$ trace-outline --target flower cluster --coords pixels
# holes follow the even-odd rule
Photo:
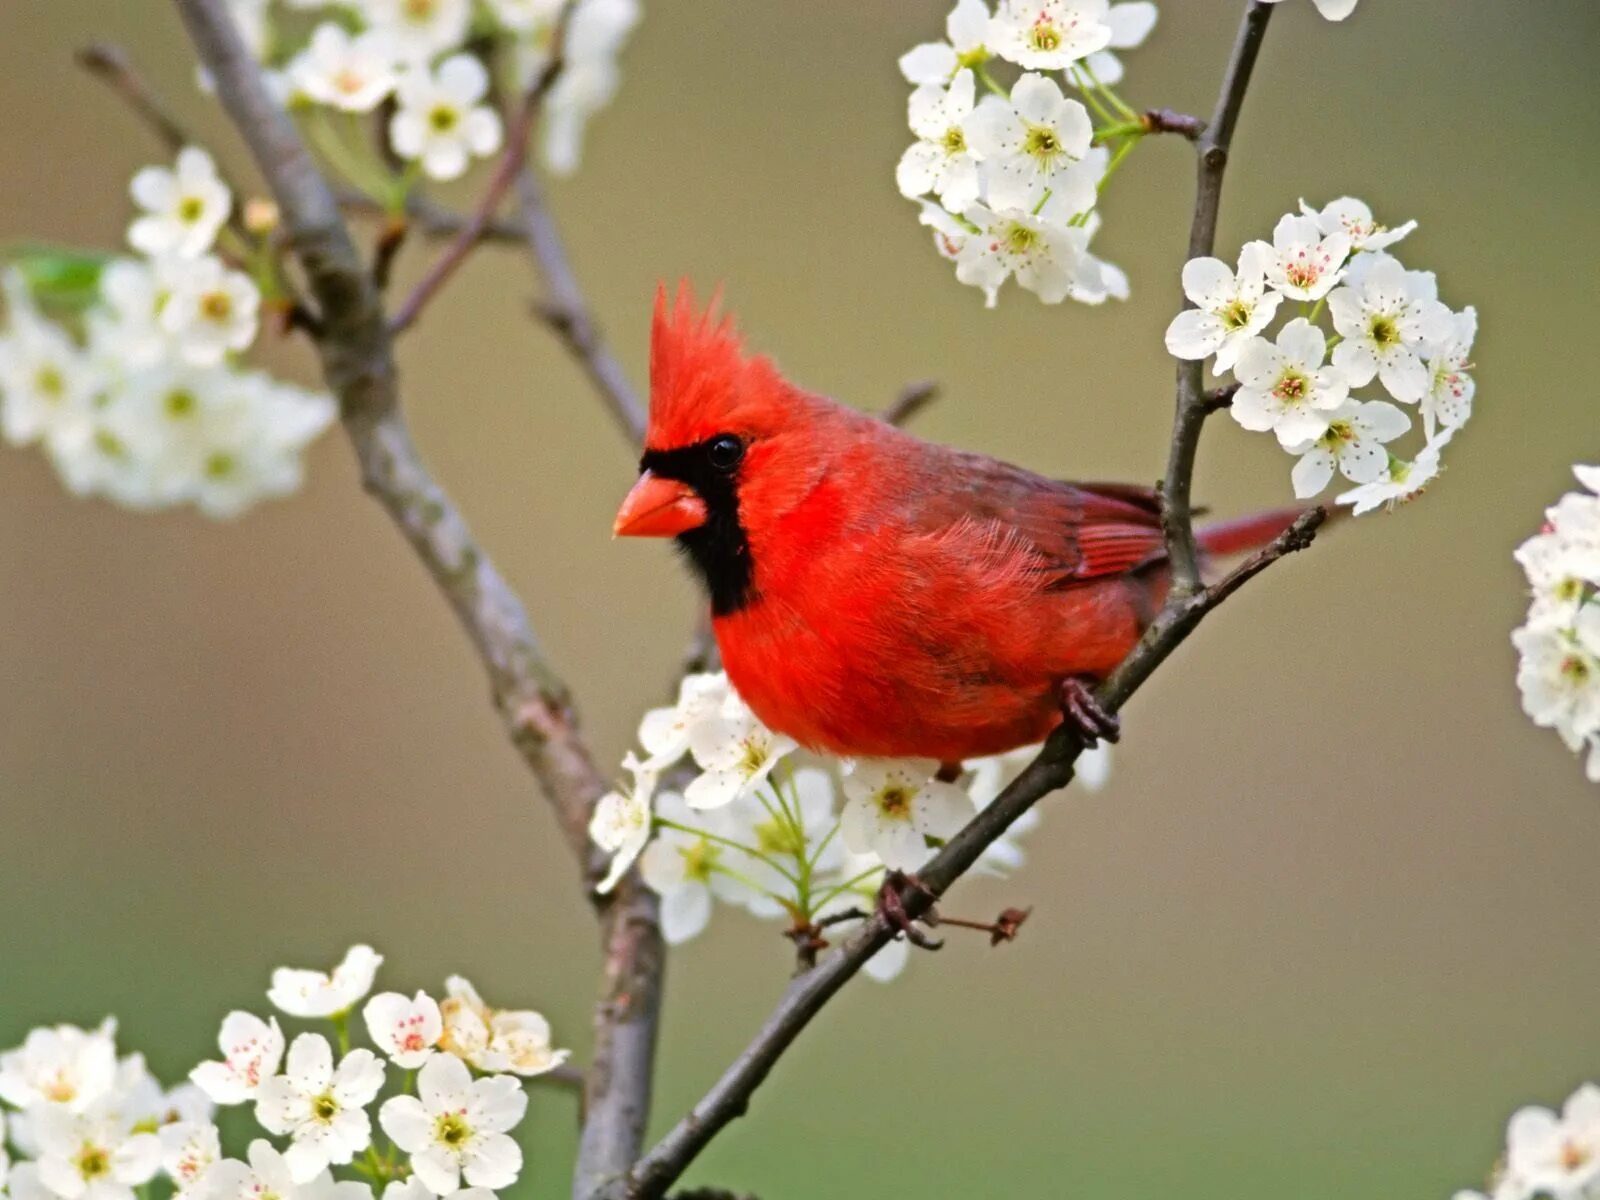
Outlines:
[[[337,10],[312,21],[308,32],[293,21],[276,20],[267,0],[230,0],[250,46],[265,63],[271,85],[288,106],[304,113],[326,157],[355,184],[391,201],[409,188],[411,177],[393,178],[381,157],[372,153],[354,119],[393,101],[385,131],[389,151],[434,181],[462,177],[473,161],[497,153],[503,138],[501,117],[488,103],[491,64],[502,66],[507,90],[527,87],[548,65],[567,0],[486,0],[481,17],[470,0],[295,0],[290,7],[304,11]],[[562,41],[562,69],[546,100],[542,150],[545,163],[557,173],[571,173],[579,165],[583,131],[590,117],[612,99],[619,84],[616,56],[641,15],[638,0],[572,0]],[[492,54],[479,54],[482,44],[492,44]]]
[[[1237,383],[1230,410],[1242,428],[1275,434],[1280,446],[1298,459],[1291,475],[1295,494],[1304,499],[1321,493],[1338,473],[1358,486],[1336,497],[1358,515],[1415,497],[1440,473],[1440,453],[1471,415],[1475,388],[1470,357],[1478,323],[1473,307],[1454,313],[1440,302],[1433,273],[1406,269],[1387,249],[1415,230],[1414,221],[1392,229],[1377,223],[1365,202],[1345,196],[1319,209],[1306,204],[1277,221],[1272,241],[1251,241],[1242,248],[1235,268],[1214,257],[1194,258],[1182,270],[1182,285],[1193,306],[1176,315],[1166,333],[1167,349],[1182,360],[1210,360],[1217,375],[1232,373]],[[1374,382],[1395,402],[1418,409],[1426,441],[1410,460],[1399,456],[1390,445],[1411,429],[1412,419],[1395,403],[1351,395]],[[1271,337],[1265,335],[1276,318],[1294,312]],[[1325,315],[1331,322],[1331,335],[1318,324]]]
[[[1051,305],[1070,298],[1092,305],[1129,294],[1126,275],[1088,250],[1099,221],[1095,209],[1103,181],[1148,130],[1112,88],[1123,72],[1113,50],[1135,48],[1148,36],[1157,19],[1156,6],[1145,1],[1111,4],[1106,0],[1000,0],[997,12],[984,0],[960,0],[946,19],[947,40],[919,45],[900,58],[901,71],[914,88],[908,103],[908,123],[918,140],[902,156],[895,174],[900,192],[918,201],[940,254],[954,262],[958,281],[981,288],[990,307],[1009,278]],[[1008,89],[990,70],[996,58],[1022,69]]]
[[[143,510],[192,503],[212,517],[235,516],[260,499],[292,492],[303,480],[302,452],[337,416],[332,400],[239,365],[260,330],[264,288],[276,282],[260,241],[226,226],[234,201],[207,152],[190,146],[180,153],[174,167],[147,167],[134,176],[130,191],[140,213],[128,229],[128,241],[139,257],[87,261],[87,301],[54,318],[38,300],[25,267],[5,274],[6,326],[0,334],[0,431],[13,445],[41,444],[69,489]],[[229,239],[229,259],[215,252],[220,237]],[[234,261],[249,261],[253,274],[237,268]]]
[[[787,918],[794,927],[847,927],[872,905],[886,869],[915,871],[978,810],[989,804],[1034,755],[1028,749],[970,763],[960,784],[936,778],[938,763],[922,760],[829,760],[802,751],[792,739],[764,727],[721,674],[699,674],[684,679],[676,705],[646,713],[638,732],[645,759],[630,754],[622,763],[632,783],[601,798],[589,831],[594,842],[613,857],[601,889],[608,890],[637,859],[644,882],[661,895],[663,934],[676,945],[705,929],[717,900],[762,918]],[[1038,823],[1032,811],[986,851],[979,868],[1000,875],[1021,866],[1022,852],[1013,839]],[[881,980],[896,975],[905,962],[905,943],[896,942],[867,965],[868,974]],[[1092,789],[1103,785],[1109,765],[1104,748],[1080,757],[1077,778]],[[660,787],[661,775],[688,757],[697,770],[680,792]]]
[[[1569,1097],[1559,1114],[1545,1107],[1529,1106],[1518,1110],[1508,1122],[1505,1152],[1496,1168],[1487,1192],[1465,1190],[1456,1192],[1454,1200],[1586,1200],[1600,1192],[1600,1088],[1591,1083],[1581,1086]]]
[[[1573,469],[1587,491],[1570,492],[1546,512],[1546,522],[1541,532],[1525,541],[1514,554],[1527,575],[1532,598],[1526,621],[1511,635],[1520,659],[1517,679],[1526,713],[1540,726],[1555,729],[1571,751],[1587,751],[1587,776],[1600,783],[1600,494],[1600,466],[1578,466]]]
[[[157,1181],[174,1200],[358,1200],[421,1200],[460,1193],[462,1200],[492,1200],[493,1190],[512,1185],[522,1169],[522,1151],[510,1133],[526,1113],[527,1097],[520,1076],[537,1075],[562,1063],[566,1053],[551,1048],[549,1028],[537,1013],[490,1010],[464,979],[450,979],[444,1000],[386,992],[367,999],[382,957],[358,945],[331,972],[279,969],[267,997],[286,1016],[325,1022],[329,1033],[304,1031],[287,1042],[276,1018],[232,1012],[220,1027],[220,1058],[195,1067],[188,1082],[166,1090],[149,1072],[141,1055],[119,1056],[114,1021],[90,1031],[67,1025],[34,1029],[21,1046],[0,1055],[0,1102],[16,1111],[0,1110],[0,1183],[14,1200],[143,1200]],[[239,1158],[226,1156],[214,1108],[248,1104],[266,1136],[253,1139]],[[351,1014],[364,998],[361,1016],[376,1050],[350,1046]],[[391,1093],[377,1109],[378,1139],[370,1112],[386,1089]],[[404,1083],[392,1088],[391,1064],[404,1072]],[[334,1168],[360,1177],[336,1181]],[[6,1150],[7,1126],[17,1162]]]

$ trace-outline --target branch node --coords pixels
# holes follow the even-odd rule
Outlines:
[[[1147,110],[1140,118],[1145,129],[1151,133],[1173,133],[1178,134],[1191,141],[1196,141],[1204,135],[1208,124],[1204,119],[1166,108]]]

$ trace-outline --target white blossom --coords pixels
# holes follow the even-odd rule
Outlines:
[[[522,1150],[507,1133],[523,1119],[528,1099],[517,1079],[505,1074],[474,1080],[464,1063],[451,1055],[434,1055],[422,1068],[417,1078],[418,1096],[395,1096],[384,1103],[379,1114],[380,1125],[399,1148],[409,1154],[412,1168],[424,1185],[437,1195],[450,1195],[459,1189],[463,1176],[469,1185],[493,1190],[514,1184],[522,1166]]]
[[[191,1072],[190,1079],[217,1105],[232,1105],[255,1099],[263,1082],[275,1074],[282,1059],[285,1041],[275,1018],[264,1021],[247,1012],[233,1011],[223,1020],[217,1043],[223,1057],[218,1061],[203,1062]]]
[[[434,180],[449,181],[465,174],[472,158],[493,155],[501,146],[503,133],[500,119],[493,109],[482,103],[489,86],[487,71],[475,57],[463,54],[449,57],[434,70],[419,68],[404,74],[396,87],[399,107],[389,122],[390,144],[399,157],[420,161],[424,172]]]
[[[446,981],[446,998],[439,1003],[444,1027],[438,1048],[458,1057],[475,1066],[487,1050],[493,1013],[469,980],[461,976],[451,976]]]
[[[993,210],[1034,209],[1047,192],[1060,213],[1067,217],[1092,209],[1101,172],[1084,163],[1093,138],[1093,127],[1085,108],[1077,100],[1066,97],[1053,78],[1026,72],[1013,86],[1009,100],[987,95],[966,122],[966,137],[977,157],[983,161],[987,187],[985,205]]]
[[[1182,282],[1186,296],[1196,307],[1182,311],[1171,321],[1164,337],[1168,352],[1181,359],[1194,360],[1215,356],[1214,369],[1219,375],[1230,370],[1246,343],[1270,324],[1282,300],[1281,294],[1267,291],[1265,280],[1268,257],[1263,243],[1253,242],[1241,248],[1237,272],[1231,271],[1223,261],[1210,257],[1191,259],[1182,269]]]
[[[1314,0],[1315,5],[1322,16],[1331,21],[1341,21],[1347,18],[1354,10],[1358,0]],[[1276,3],[1280,0],[1261,0],[1266,3]]]
[[[420,989],[412,999],[395,992],[380,993],[369,999],[363,1009],[363,1018],[373,1043],[397,1065],[406,1069],[414,1069],[427,1060],[443,1033],[443,1023],[438,1003]]]
[[[372,1200],[372,1190],[368,1185],[357,1181],[335,1181],[325,1169],[304,1182],[295,1179],[285,1156],[263,1139],[255,1139],[248,1147],[248,1163],[232,1159],[222,1159],[207,1173],[199,1200]]]
[[[376,1098],[386,1078],[384,1065],[372,1051],[360,1048],[351,1051],[335,1065],[332,1049],[326,1037],[309,1033],[299,1035],[289,1047],[284,1073],[264,1081],[257,1096],[255,1111],[257,1120],[267,1131],[292,1138],[284,1157],[296,1183],[309,1183],[332,1164],[346,1164],[371,1143],[371,1122],[364,1108]]]
[[[929,760],[857,759],[843,778],[843,788],[846,800],[840,821],[840,835],[848,849],[857,853],[874,853],[891,869],[914,870],[931,856],[927,838],[946,839],[958,831],[975,810],[972,801],[958,786],[933,779],[939,764]]]
[[[661,896],[662,933],[669,945],[681,944],[699,934],[710,920],[713,895],[735,905],[748,901],[748,886],[728,873],[730,860],[742,866],[746,858],[726,845],[723,839],[731,839],[737,832],[734,815],[727,806],[710,811],[693,809],[676,793],[664,792],[656,799],[659,818],[703,832],[690,832],[685,829],[662,827],[640,858],[640,872],[644,882]]]
[[[1421,357],[1427,346],[1452,336],[1451,313],[1436,298],[1436,285],[1429,273],[1405,270],[1397,260],[1384,254],[1360,257],[1349,281],[1328,295],[1328,304],[1333,323],[1343,339],[1334,349],[1333,363],[1345,373],[1352,387],[1364,386],[1377,376],[1391,396],[1404,403],[1418,403],[1428,391],[1431,376]]]
[[[909,125],[919,140],[905,151],[896,168],[896,183],[902,195],[913,198],[932,191],[949,210],[959,212],[978,200],[980,189],[978,161],[968,143],[964,124],[974,110],[975,81],[971,70],[962,69],[946,89],[936,84],[921,85],[911,94],[908,104]]]
[[[34,1028],[20,1046],[0,1054],[0,1100],[27,1111],[40,1106],[57,1106],[80,1113],[109,1095],[117,1081],[115,1022],[109,1019],[92,1031],[69,1025]]]
[[[1352,250],[1372,252],[1381,251],[1405,238],[1418,226],[1414,219],[1398,227],[1390,228],[1377,223],[1370,207],[1361,200],[1351,197],[1340,197],[1319,210],[1300,200],[1301,214],[1316,221],[1321,232],[1327,234],[1342,232],[1349,238]]]
[[[827,840],[836,823],[834,783],[829,772],[813,765],[794,770],[780,791],[783,803],[775,804],[762,797],[748,796],[725,810],[730,820],[729,837],[778,863],[793,876],[800,862],[808,862],[814,876],[826,875],[836,868],[844,851],[837,837]],[[794,892],[794,886],[778,868],[759,858],[747,855],[737,858],[738,872],[756,886],[745,889],[741,900],[752,913],[763,918],[779,917],[787,911],[774,897]]]
[[[987,43],[994,53],[1029,70],[1058,70],[1109,45],[1113,33],[1108,21],[1109,0],[1000,0],[999,6],[989,25]]]
[[[1450,333],[1437,343],[1424,348],[1422,358],[1429,375],[1429,383],[1420,405],[1426,434],[1431,440],[1439,427],[1449,430],[1459,429],[1470,418],[1475,390],[1475,381],[1469,372],[1472,368],[1471,353],[1477,330],[1476,309],[1470,306],[1461,312],[1450,314]]]
[[[105,380],[91,358],[60,328],[26,304],[19,285],[8,286],[9,329],[0,336],[0,432],[13,445],[24,446],[40,440],[50,441],[56,433],[91,410]]]
[[[1076,86],[1087,89],[1097,83],[1109,87],[1119,83],[1125,74],[1121,59],[1112,51],[1133,49],[1143,44],[1153,30],[1159,16],[1157,6],[1147,0],[1127,0],[1127,2],[1110,4],[1105,20],[1112,32],[1107,48],[1093,53],[1067,69],[1067,78]]]
[[[1281,218],[1275,226],[1272,243],[1251,243],[1260,246],[1269,285],[1287,297],[1304,301],[1316,301],[1325,296],[1342,277],[1341,269],[1351,250],[1351,238],[1342,229],[1324,233],[1318,221],[1309,217],[1290,214]]]
[[[981,65],[989,56],[984,44],[992,14],[985,0],[959,0],[946,18],[947,40],[920,44],[900,57],[898,64],[907,81],[916,85],[947,85],[961,68]]]
[[[699,723],[716,720],[729,694],[729,684],[725,673],[690,673],[681,680],[676,705],[648,710],[639,723],[638,738],[648,757],[641,767],[659,771],[679,761],[690,749],[692,729]]]
[[[964,216],[976,228],[962,244],[956,259],[957,280],[984,290],[987,307],[995,307],[1000,286],[1013,276],[1021,287],[1036,293],[1044,304],[1061,303],[1077,286],[1093,290],[1098,283],[1095,261],[1087,255],[1088,235],[1085,227],[1066,224],[1072,214],[1063,210],[1068,201],[1052,196],[1037,214],[1021,209],[995,211],[982,204],[971,207]]]
[[[497,21],[508,30],[520,34],[548,34],[564,5],[565,0],[488,0],[489,9]]]
[[[222,362],[229,354],[243,352],[254,342],[259,326],[260,292],[247,274],[226,267],[220,259],[209,255],[193,260],[175,275],[160,314],[161,327],[175,340],[180,356],[196,366],[211,366]]]
[[[1304,318],[1297,318],[1280,329],[1275,344],[1257,336],[1244,345],[1233,370],[1240,384],[1229,411],[1244,429],[1273,432],[1286,449],[1319,437],[1326,431],[1332,414],[1347,401],[1349,389],[1340,370],[1324,365],[1327,341],[1321,330]]]
[[[339,964],[330,972],[309,969],[279,968],[274,971],[267,997],[274,1006],[288,1015],[309,1018],[333,1016],[348,1011],[371,991],[378,967],[384,959],[369,946],[359,943],[349,949]]]
[[[621,84],[617,56],[642,15],[639,0],[580,0],[570,18],[565,49],[565,65],[547,100],[541,153],[548,168],[557,175],[570,175],[580,165],[583,135],[592,116],[610,102]],[[525,82],[547,62],[548,47],[524,38],[520,69]]]
[[[1407,461],[1390,453],[1387,472],[1378,479],[1338,495],[1335,502],[1351,507],[1354,515],[1363,515],[1380,507],[1393,508],[1418,496],[1437,478],[1441,471],[1440,452],[1449,439],[1450,430],[1445,430],[1443,436],[1429,440],[1413,461]]]
[[[467,35],[471,13],[471,0],[358,0],[369,25],[386,38],[399,59],[424,67],[436,56],[459,47]]]
[[[190,145],[179,152],[174,168],[151,166],[138,171],[129,187],[134,202],[144,213],[129,226],[128,241],[135,249],[152,256],[173,255],[192,258],[208,253],[231,210],[232,196],[218,175],[214,161],[205,150]]]
[[[724,806],[762,786],[774,765],[798,747],[794,739],[767,729],[736,694],[730,693],[715,717],[695,724],[690,731],[690,750],[702,773],[686,787],[683,798],[693,808],[708,809]]]
[[[527,1010],[495,1010],[486,1004],[469,981],[456,975],[446,981],[447,998],[440,1006],[444,1029],[438,1047],[484,1072],[505,1072],[526,1076],[540,1075],[566,1062],[571,1052],[554,1048],[549,1024],[541,1014]]]
[[[1525,1182],[1531,1192],[1575,1200],[1600,1180],[1600,1087],[1586,1083],[1568,1098],[1559,1117],[1548,1109],[1530,1106],[1516,1112],[1508,1123],[1506,1162],[1508,1172]]]
[[[155,1134],[134,1131],[131,1123],[115,1110],[112,1097],[104,1097],[80,1112],[59,1104],[44,1105],[31,1112],[32,1133],[39,1145],[38,1168],[40,1181],[62,1200],[134,1200],[134,1189],[150,1181],[160,1168],[163,1147]]]
[[[211,1122],[181,1121],[162,1126],[157,1132],[161,1147],[161,1167],[175,1184],[175,1200],[198,1200],[202,1195],[208,1173],[222,1156],[218,1129]]]
[[[299,92],[314,102],[348,112],[369,113],[393,92],[398,78],[397,53],[388,33],[378,28],[353,36],[338,23],[330,21],[319,25],[314,31],[306,48],[291,61],[287,69],[289,79]]]
[[[1321,492],[1333,478],[1335,468],[1352,482],[1366,484],[1381,478],[1387,469],[1389,459],[1384,444],[1403,435],[1410,427],[1410,421],[1401,410],[1386,402],[1349,400],[1329,414],[1329,426],[1318,438],[1290,448],[1290,452],[1301,457],[1292,472],[1292,481],[1297,498],[1308,498]]]
[[[1550,626],[1525,626],[1512,633],[1513,643],[1521,655],[1517,678],[1525,711],[1537,726],[1554,728],[1571,750],[1576,750],[1600,730],[1600,605],[1589,603],[1580,607],[1569,628]]]
[[[632,787],[614,789],[602,796],[596,804],[588,828],[589,838],[602,850],[612,855],[607,874],[595,888],[601,894],[609,893],[642,851],[650,836],[653,811],[652,799],[657,777],[656,770],[641,763],[631,753],[624,758],[623,766],[634,775]]]

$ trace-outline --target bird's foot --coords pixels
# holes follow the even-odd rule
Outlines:
[[[1074,676],[1064,679],[1059,686],[1058,696],[1063,718],[1082,738],[1086,747],[1092,748],[1102,739],[1115,744],[1120,738],[1120,718],[1106,709],[1095,696],[1091,683],[1083,678]]]
[[[942,940],[934,938],[918,927],[906,909],[902,896],[902,888],[925,896],[932,902],[934,893],[915,875],[897,870],[888,870],[885,875],[877,896],[876,911],[893,931],[904,936],[913,945],[923,949],[936,950],[943,946]]]

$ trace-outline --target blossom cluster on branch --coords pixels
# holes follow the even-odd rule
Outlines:
[[[218,1059],[198,1064],[186,1082],[166,1089],[149,1071],[141,1054],[119,1055],[114,1020],[88,1031],[71,1025],[35,1028],[20,1046],[0,1054],[0,1106],[0,1184],[14,1200],[329,1200],[422,1200],[449,1195],[485,1200],[517,1181],[523,1153],[511,1135],[529,1104],[523,1080],[561,1067],[567,1052],[554,1048],[545,1018],[532,1011],[490,1009],[467,980],[452,976],[438,1002],[425,992],[370,994],[382,956],[356,945],[331,972],[279,968],[266,997],[280,1013],[312,1024],[288,1042],[277,1018],[233,1011],[221,1024]],[[226,1154],[216,1112],[218,1106],[250,1106],[261,1130],[235,1158]],[[351,1047],[354,1014],[360,1017],[374,1048]]]
[[[1539,726],[1554,729],[1572,752],[1587,752],[1586,771],[1589,780],[1600,783],[1600,466],[1577,466],[1573,470],[1585,490],[1568,493],[1547,510],[1544,528],[1517,548],[1514,555],[1525,571],[1532,597],[1526,620],[1511,636],[1520,659],[1517,680],[1526,713]]]
[[[1274,433],[1280,446],[1298,460],[1290,476],[1297,498],[1318,496],[1338,473],[1358,486],[1336,497],[1358,515],[1414,498],[1440,474],[1440,453],[1471,416],[1475,388],[1470,357],[1477,330],[1476,309],[1453,312],[1440,302],[1434,273],[1407,269],[1387,250],[1415,230],[1414,220],[1392,229],[1376,222],[1365,202],[1344,196],[1319,209],[1305,203],[1276,223],[1271,241],[1250,241],[1240,250],[1236,269],[1214,256],[1191,259],[1182,270],[1183,290],[1193,305],[1174,317],[1166,332],[1166,348],[1181,360],[1209,360],[1218,376],[1231,373],[1237,382],[1229,410],[1243,429]],[[1418,409],[1426,440],[1411,458],[1402,457],[1389,445],[1410,431],[1413,422],[1395,402],[1352,396],[1352,391],[1377,382],[1392,401]],[[1264,336],[1276,318],[1292,313],[1272,338]],[[1331,334],[1318,324],[1326,316],[1332,326]]]
[[[707,928],[716,900],[764,919],[787,919],[795,930],[829,928],[843,936],[870,912],[886,870],[915,871],[979,810],[988,805],[1037,752],[1035,747],[970,762],[959,782],[937,778],[939,765],[931,760],[833,759],[801,751],[794,740],[765,728],[720,673],[691,675],[683,681],[676,705],[647,712],[638,728],[644,759],[630,753],[622,763],[632,782],[600,800],[590,835],[613,859],[601,889],[610,889],[636,859],[645,882],[662,896],[662,929],[669,943],[685,942]],[[979,870],[1005,875],[1024,861],[1018,838],[1038,824],[1031,812],[985,852]],[[1110,762],[1104,746],[1079,758],[1079,780],[1092,790],[1104,785]],[[905,943],[899,940],[867,964],[867,974],[882,980],[896,975],[906,962]],[[696,769],[681,791],[661,787],[661,776],[688,758]]]
[[[1588,1082],[1571,1094],[1559,1113],[1543,1106],[1527,1106],[1514,1113],[1507,1125],[1505,1152],[1494,1169],[1487,1191],[1465,1190],[1456,1192],[1453,1200],[1590,1200],[1600,1192],[1600,1087]]]
[[[230,221],[235,201],[206,151],[189,146],[171,167],[148,166],[132,177],[131,194],[139,213],[128,229],[128,241],[139,257],[113,258],[46,251],[22,254],[4,276],[5,324],[0,336],[0,431],[13,445],[42,445],[66,486],[75,494],[103,496],[128,507],[152,510],[190,502],[212,517],[233,517],[259,500],[295,490],[303,477],[302,452],[337,416],[331,397],[277,380],[242,363],[261,330],[264,296],[275,302],[284,295],[268,229]]]

